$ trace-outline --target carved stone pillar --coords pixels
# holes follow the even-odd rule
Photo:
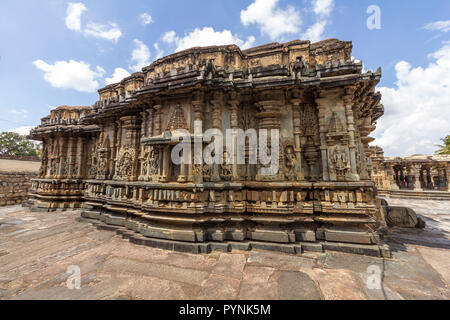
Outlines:
[[[443,166],[437,168],[438,172],[439,190],[443,191],[447,191],[446,171],[446,168]]]
[[[153,108],[149,108],[147,111],[148,116],[147,117],[147,125],[146,129],[145,136],[149,137],[153,136],[153,132],[154,124],[153,126],[154,121],[154,117],[155,111]]]
[[[407,165],[406,170],[406,188],[412,190],[413,190],[415,186],[414,184],[413,177],[414,179],[413,169],[411,165]]]
[[[319,93],[319,97],[315,101],[318,107],[319,132],[320,136],[320,145],[322,164],[322,179],[325,181],[331,181],[330,175],[329,154],[329,147],[327,139],[328,130],[327,115],[332,113],[331,107],[333,106],[333,98],[337,96],[337,92],[323,91]]]
[[[195,149],[195,143],[197,140],[197,145],[202,147],[202,140],[203,131],[199,128],[195,128],[195,126],[203,121],[203,117],[204,97],[202,92],[194,92],[194,99],[192,103],[194,114],[194,146],[192,147],[191,154],[192,157],[190,166],[189,167],[189,172],[188,181],[196,183],[203,183],[203,163],[195,163],[202,159],[202,148],[198,150]],[[195,155],[196,151],[198,153],[197,160]]]
[[[292,105],[293,114],[294,142],[294,150],[296,158],[296,169],[295,167],[296,175],[296,181],[300,181],[304,180],[304,175],[302,171],[302,160],[301,155],[302,151],[301,140],[302,132],[301,125],[302,127],[301,118],[302,110],[308,106],[304,102],[302,105],[302,99],[295,98],[290,101]]]
[[[57,177],[59,179],[65,178],[64,173],[67,169],[66,168],[67,152],[67,148],[66,137],[62,136],[60,139],[60,143],[59,160],[59,165]]]
[[[421,166],[419,165],[415,165],[411,168],[413,168],[413,171],[412,172],[414,176],[415,181],[414,182],[414,191],[422,191],[421,184],[421,173],[420,175]]]
[[[170,148],[169,146],[165,146],[161,149],[162,153],[162,173],[160,177],[160,182],[168,182],[170,178]]]
[[[445,167],[446,172],[445,170],[446,178],[445,180],[446,184],[446,190],[443,191],[450,191],[450,164],[448,163],[446,163],[446,169]]]
[[[233,147],[231,151],[231,157],[233,162],[232,169],[232,180],[235,181],[239,180],[238,167],[237,150],[238,144],[237,129],[239,129],[238,113],[239,105],[239,101],[237,100],[232,100],[228,101],[229,105],[230,105],[231,117],[230,126],[233,131],[232,140],[233,138]],[[237,98],[234,94],[231,98]]]
[[[76,174],[73,173],[73,167],[76,165],[74,160],[74,156],[76,152],[76,143],[75,145],[76,138],[72,136],[69,136],[68,139],[67,157],[68,163],[67,174],[66,178],[70,179],[74,178]]]
[[[221,92],[218,92],[214,93],[214,99],[210,101],[210,102],[212,106],[212,128],[222,130],[222,115],[223,99],[223,95]],[[211,181],[213,182],[217,182],[221,181],[219,169],[220,171],[220,165],[215,163],[212,166],[212,170]]]
[[[273,151],[274,146],[271,145],[271,130],[275,129],[280,132],[281,118],[281,108],[284,102],[280,96],[278,100],[263,100],[258,103],[259,108],[260,112],[256,114],[258,121],[258,129],[267,129],[267,150],[262,150],[258,147],[258,152],[265,152],[269,155],[268,151],[270,150],[270,156],[273,157]],[[262,175],[262,166],[261,161],[258,161],[258,173],[256,177],[256,181],[280,181],[284,180],[284,176],[282,168],[284,154],[281,150],[281,145],[280,143],[278,153],[279,151],[279,165],[278,172],[271,175]],[[278,93],[279,96],[282,93]],[[271,98],[277,98],[275,96]]]
[[[118,159],[117,158],[119,154],[122,143],[122,123],[119,119],[116,123],[117,129],[117,139],[115,147],[115,158],[114,156],[115,161],[114,162],[116,163]],[[102,141],[99,142],[102,143]],[[114,167],[113,170],[114,172]]]
[[[426,181],[427,189],[434,190],[434,186],[431,175],[431,169],[432,168],[428,167],[426,169]]]
[[[112,126],[112,139],[110,147],[109,145],[110,150],[108,150],[109,154],[110,154],[109,165],[109,178],[112,179],[114,175],[115,169],[116,159],[118,155],[118,150],[120,150],[120,142],[121,138],[119,135],[118,131],[121,131],[121,126],[117,121],[113,121]]]
[[[347,128],[349,135],[349,147],[350,163],[351,173],[349,176],[351,181],[359,181],[359,176],[357,171],[356,160],[356,153],[355,132],[355,128],[354,117],[352,107],[353,109],[353,101],[354,97],[355,87],[346,87],[346,93],[343,97],[347,122]]]
[[[77,157],[76,162],[78,167],[77,168],[77,178],[81,179],[82,177],[83,179],[83,168],[87,167],[85,166],[87,165],[83,162],[83,158],[85,158],[84,151],[84,138],[79,136],[77,139]]]

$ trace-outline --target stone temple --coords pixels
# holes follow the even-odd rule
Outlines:
[[[377,198],[375,183],[371,180],[370,135],[384,111],[380,95],[375,88],[381,77],[381,70],[362,73],[362,63],[351,59],[352,43],[333,39],[314,43],[296,40],[283,44],[273,43],[245,50],[233,45],[192,48],[160,59],[120,82],[99,90],[99,100],[91,107],[58,107],[30,134],[33,139],[43,141],[44,149],[39,178],[33,181],[29,204],[36,210],[49,210],[81,208],[83,218],[99,220],[96,224],[123,231],[132,242],[168,249],[200,253],[221,250],[261,248],[294,253],[305,251],[336,250],[377,255],[389,254],[377,231],[385,225],[382,207]],[[272,175],[263,174],[264,164],[237,164],[237,151],[225,144],[223,152],[228,160],[223,164],[173,163],[170,154],[177,144],[175,131],[185,129],[194,137],[194,123],[202,121],[203,131],[213,128],[224,132],[228,129],[279,129],[279,169]],[[246,161],[255,146],[248,138],[245,148]]]

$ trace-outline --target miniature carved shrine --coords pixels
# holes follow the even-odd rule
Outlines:
[[[352,43],[330,39],[321,42],[295,41],[282,44],[273,43],[245,50],[234,45],[191,48],[162,58],[122,81],[99,90],[100,99],[91,107],[59,107],[30,133],[33,139],[43,141],[43,156],[39,179],[34,180],[29,203],[35,209],[46,210],[81,208],[83,217],[125,230],[130,240],[163,248],[201,253],[215,250],[273,248],[289,252],[330,249],[340,247],[355,251],[371,248],[378,252],[383,252],[376,230],[384,223],[372,178],[369,143],[374,140],[369,136],[384,111],[375,88],[381,77],[381,71],[362,73],[363,65],[351,59]],[[279,168],[272,174],[263,174],[264,164],[236,163],[236,151],[224,143],[223,153],[229,161],[220,164],[174,163],[170,156],[177,143],[175,131],[185,129],[194,137],[194,122],[202,122],[203,129],[279,130]],[[245,146],[246,161],[253,149],[260,149],[247,139]]]

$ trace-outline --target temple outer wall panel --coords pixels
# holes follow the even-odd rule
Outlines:
[[[44,142],[44,155],[39,179],[34,179],[31,195],[36,207],[42,209],[83,208],[85,217],[99,219],[105,223],[134,230],[138,234],[150,238],[197,243],[213,241],[253,241],[297,245],[304,242],[318,244],[329,241],[372,246],[381,253],[376,229],[383,225],[374,184],[369,176],[370,161],[367,156],[369,136],[383,111],[379,103],[380,95],[373,92],[382,72],[361,74],[361,65],[350,60],[351,43],[334,40],[316,44],[295,41],[284,45],[268,45],[245,51],[233,46],[197,48],[162,59],[119,83],[99,89],[100,99],[91,107],[59,107],[43,120],[42,125],[32,131],[32,136]],[[268,130],[270,142],[271,130],[279,130],[278,171],[265,174],[265,165],[248,163],[252,148],[257,148],[258,153],[267,151],[248,143],[244,146],[245,164],[221,163],[200,163],[176,164],[171,161],[171,152],[175,149],[178,130],[186,130],[195,139],[194,120],[202,121],[203,133],[208,129],[222,130],[224,139],[227,129]],[[228,144],[218,153],[226,158],[236,158],[236,152]],[[196,147],[191,140],[190,151]]]

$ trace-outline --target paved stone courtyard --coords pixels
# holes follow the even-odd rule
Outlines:
[[[224,253],[217,252],[207,255],[197,255],[167,251],[131,244],[114,232],[98,230],[89,222],[81,220],[79,212],[36,213],[20,206],[0,208],[0,299],[247,299],[450,299],[450,202],[422,201],[387,199],[391,205],[408,205],[416,210],[428,223],[426,230],[392,230],[387,239],[393,250],[394,259],[386,259],[332,252],[299,256],[260,251]],[[73,290],[67,289],[68,266],[79,266],[81,273],[81,288]],[[381,271],[381,289],[369,289],[367,285],[369,274],[366,269],[375,266]]]

